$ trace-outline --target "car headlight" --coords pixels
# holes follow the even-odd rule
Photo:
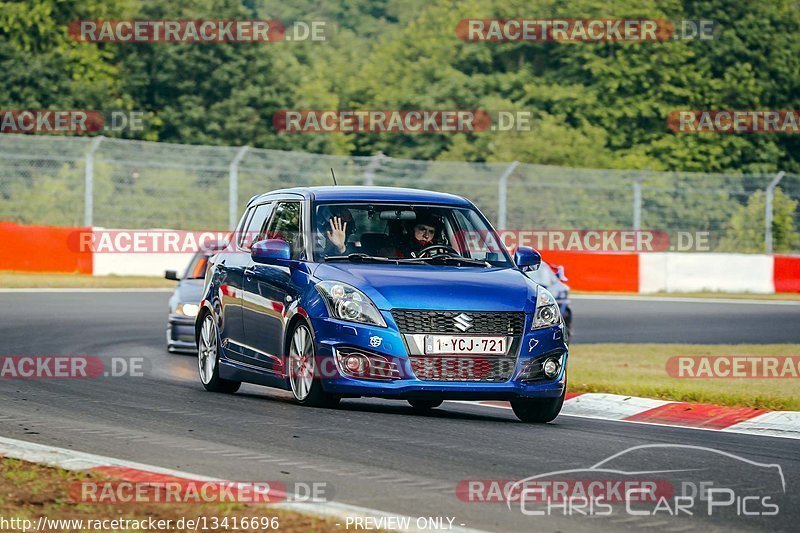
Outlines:
[[[537,301],[532,328],[537,329],[549,327],[560,324],[562,319],[557,302],[551,293],[540,285],[537,290]]]
[[[176,313],[181,314],[188,317],[196,317],[200,309],[199,305],[195,304],[185,303],[181,303],[176,308]]]
[[[366,295],[357,289],[347,284],[333,281],[322,281],[316,285],[316,288],[324,298],[330,314],[333,318],[383,327],[387,326],[378,309]]]

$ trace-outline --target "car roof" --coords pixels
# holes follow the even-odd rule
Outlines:
[[[446,193],[407,188],[370,186],[322,186],[318,187],[299,187],[282,189],[255,196],[249,201],[248,205],[265,200],[276,195],[299,195],[306,199],[318,202],[341,201],[364,202],[400,202],[442,204],[450,205],[469,206],[470,202],[462,197]]]

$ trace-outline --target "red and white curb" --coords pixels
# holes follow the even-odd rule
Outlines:
[[[0,437],[0,457],[12,458],[64,469],[97,472],[115,479],[133,482],[157,477],[161,480],[169,479],[187,480],[199,482],[225,482],[220,479],[82,452],[3,437]],[[344,520],[359,517],[368,518],[381,529],[406,532],[430,531],[415,527],[416,518],[338,502],[313,503],[303,502],[281,502],[268,505],[271,509],[286,510],[327,518]],[[454,525],[447,530],[459,533],[483,533],[479,530]],[[412,527],[404,528],[392,528],[382,524],[402,524],[407,522]],[[347,528],[342,523],[342,530]]]
[[[800,439],[800,411],[773,411],[742,407],[732,407],[669,401],[612,394],[588,393],[568,393],[561,412],[561,416],[568,416],[669,426],[786,438]],[[481,405],[510,409],[508,402],[477,402]]]

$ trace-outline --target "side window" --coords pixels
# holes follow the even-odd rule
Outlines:
[[[481,260],[490,261],[498,261],[502,256],[499,250],[500,244],[485,230],[476,230],[473,228],[482,227],[481,221],[477,219],[475,213],[470,210],[454,210],[453,214],[455,218],[456,234],[452,235],[452,241],[456,249],[465,256]]]
[[[241,220],[237,228],[236,233],[236,244],[241,247],[243,244],[244,239],[246,234],[245,231],[249,221],[252,216],[255,209],[253,206],[246,211]]]
[[[301,205],[299,202],[279,202],[276,207],[273,215],[266,232],[266,238],[273,239],[280,239],[285,241],[289,244],[292,251],[292,259],[300,259],[303,251],[303,242],[302,235],[300,231]]]
[[[250,250],[253,243],[263,239],[264,231],[263,231],[265,223],[269,216],[272,210],[272,203],[265,203],[257,206],[245,228],[240,239],[240,247],[245,250]]]

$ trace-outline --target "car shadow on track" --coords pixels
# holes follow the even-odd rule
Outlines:
[[[296,404],[291,394],[275,389],[264,388],[263,392],[249,391],[240,391],[233,396],[251,399],[264,400],[289,405],[301,412],[307,410],[312,410],[316,412],[328,412],[385,414],[416,418],[481,421],[519,424],[518,420],[513,417],[494,416],[487,414],[472,413],[456,410],[446,403],[441,407],[424,412],[417,411],[404,401],[376,401],[369,399],[344,399],[336,408],[315,408],[307,407]]]

